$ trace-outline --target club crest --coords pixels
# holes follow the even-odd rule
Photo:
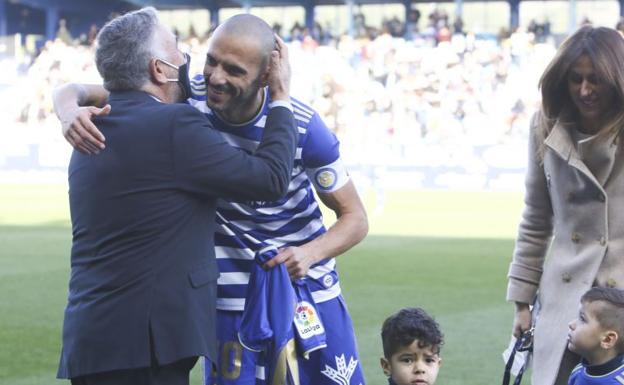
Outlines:
[[[330,168],[323,168],[316,173],[316,181],[319,186],[325,190],[329,190],[335,186],[337,181],[337,175],[336,171]]]
[[[357,366],[358,361],[352,357],[350,357],[348,365],[345,358],[343,353],[341,356],[335,356],[336,366],[335,368],[325,365],[325,368],[322,372],[325,376],[329,378],[337,384],[346,385],[350,384],[350,380],[354,373]]]

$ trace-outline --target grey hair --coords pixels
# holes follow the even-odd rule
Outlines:
[[[110,21],[102,28],[97,37],[97,46],[95,56],[97,69],[104,81],[104,87],[109,91],[136,90],[141,88],[149,79],[149,62],[154,56],[154,44],[157,27],[159,23],[157,11],[152,7],[146,7],[139,10],[125,14]]]

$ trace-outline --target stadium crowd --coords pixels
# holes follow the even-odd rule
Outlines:
[[[525,163],[523,142],[527,136],[527,122],[539,100],[536,78],[555,51],[554,44],[535,41],[535,34],[519,30],[505,38],[484,40],[461,30],[461,22],[450,23],[445,13],[433,13],[423,31],[416,31],[409,40],[403,37],[406,26],[396,20],[388,20],[380,30],[367,27],[362,17],[356,25],[363,26],[355,38],[345,35],[335,38],[318,31],[323,37],[316,39],[308,31],[292,28],[288,36],[293,70],[293,95],[316,108],[341,141],[345,159],[370,180],[385,178],[384,184],[394,184],[386,176],[405,183],[400,173],[386,173],[387,169],[410,169],[410,183],[424,187],[519,188]],[[20,102],[11,104],[13,108],[5,113],[14,122],[3,126],[19,138],[11,143],[24,143],[8,150],[4,164],[32,158],[32,145],[38,146],[39,164],[44,167],[65,167],[70,149],[62,141],[52,110],[49,91],[57,85],[68,81],[94,83],[101,82],[93,61],[94,48],[87,44],[68,44],[61,39],[47,42],[33,62],[19,67],[15,64],[8,87],[11,91],[2,93]],[[192,30],[181,36],[181,47],[192,55],[191,74],[202,73],[208,37],[200,37]],[[11,68],[6,62],[1,66]]]

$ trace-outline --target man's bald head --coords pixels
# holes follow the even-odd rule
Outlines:
[[[263,69],[268,64],[271,53],[275,48],[276,44],[274,34],[271,28],[265,21],[258,17],[250,14],[238,14],[228,19],[224,22],[214,31],[213,38],[237,39],[250,41],[253,46],[258,48],[258,52],[262,57]]]

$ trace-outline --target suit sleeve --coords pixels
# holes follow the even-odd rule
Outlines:
[[[536,126],[540,120],[537,114],[532,118],[529,141],[529,159],[525,183],[526,190],[525,195],[525,205],[517,235],[513,259],[509,269],[508,280],[507,300],[524,303],[532,303],[538,288],[547,251],[551,238],[553,226],[553,215],[546,177],[538,152],[540,144],[536,135]]]
[[[177,112],[173,122],[172,143],[173,164],[177,183],[181,188],[190,192],[217,197],[240,200],[277,200],[286,193],[290,180],[295,152],[297,134],[293,114],[285,107],[270,108],[261,142],[253,155],[230,146],[212,126],[203,114],[188,105]]]

